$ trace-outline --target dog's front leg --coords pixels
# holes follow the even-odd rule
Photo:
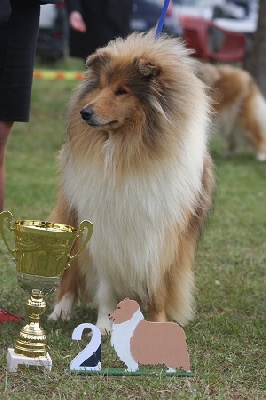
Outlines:
[[[100,329],[102,334],[105,335],[111,331],[112,323],[109,318],[109,314],[116,309],[117,301],[116,295],[110,286],[105,280],[100,278],[98,289],[96,295],[96,301],[98,308],[98,316],[96,326]]]
[[[70,267],[65,270],[63,274],[62,280],[58,289],[56,299],[54,310],[48,317],[49,320],[57,320],[61,318],[64,320],[68,320],[71,318],[72,310],[74,305],[77,301],[78,297],[78,262],[76,258],[70,265]],[[78,220],[76,211],[70,208],[62,190],[60,190],[58,196],[57,202],[49,217],[49,221],[62,224],[67,224],[76,227],[78,226]],[[77,240],[73,246],[71,250],[71,254],[76,254],[77,250]]]
[[[150,300],[148,304],[148,317],[149,321],[158,322],[163,322],[167,321],[167,319],[165,309],[165,292],[163,289],[161,294],[160,292],[159,294],[159,290],[157,296]]]
[[[65,270],[62,279],[61,283],[57,291],[56,300],[53,312],[49,315],[48,320],[57,320],[61,318],[63,320],[70,320],[72,316],[72,313],[74,305],[77,301],[78,297],[78,264],[77,266],[78,261],[74,260],[71,264],[70,267]]]

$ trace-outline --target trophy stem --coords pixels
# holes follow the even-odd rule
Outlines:
[[[18,338],[15,345],[15,353],[18,354],[34,358],[39,357],[46,356],[47,351],[46,346],[46,336],[44,330],[40,327],[39,323],[40,319],[40,315],[44,312],[46,308],[46,304],[43,298],[43,295],[41,291],[37,289],[33,289],[31,297],[28,301],[26,305],[26,310],[29,317],[29,323],[21,330]]]

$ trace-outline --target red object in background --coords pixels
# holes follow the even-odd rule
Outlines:
[[[64,8],[65,6],[64,2],[60,2],[56,4],[55,3],[56,8]]]
[[[242,61],[245,56],[247,48],[247,40],[245,34],[232,32],[225,30],[212,21],[201,17],[189,16],[180,16],[179,20],[182,28],[182,36],[186,43],[187,47],[195,50],[194,56],[199,58],[204,62],[215,62],[232,63]],[[219,49],[213,50],[211,44],[211,35],[215,33],[223,37],[223,40]]]
[[[1,309],[0,310],[0,323],[5,322],[17,322],[23,320],[24,318],[25,317],[14,314],[8,312]]]
[[[169,4],[166,14],[166,16],[171,17],[172,17],[172,1],[170,1]]]

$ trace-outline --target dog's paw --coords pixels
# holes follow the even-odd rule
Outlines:
[[[71,314],[68,310],[67,312],[65,311],[58,312],[54,310],[48,317],[47,319],[50,321],[56,321],[60,319],[61,319],[65,321],[69,321],[71,318]]]
[[[258,153],[257,156],[257,160],[260,161],[266,161],[266,154],[264,153]]]
[[[48,320],[53,320],[55,321],[61,319],[65,321],[69,321],[71,319],[72,315],[72,310],[73,304],[72,297],[69,295],[65,295],[67,296],[63,296],[63,297],[60,302],[59,302],[55,305],[54,310],[48,317]]]
[[[102,335],[106,336],[107,335],[111,333],[112,326],[112,322],[111,321],[106,315],[108,315],[108,312],[105,312],[107,313],[103,315],[103,313],[99,313],[98,318],[96,324],[96,325],[100,330]]]
[[[107,327],[99,326],[96,324],[96,326],[100,329],[102,337],[103,336],[107,336],[111,334],[111,327]]]
[[[52,312],[47,318],[48,321],[55,321],[60,319],[60,315],[59,315],[54,312]]]

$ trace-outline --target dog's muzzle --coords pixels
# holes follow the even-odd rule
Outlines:
[[[101,128],[109,126],[117,123],[117,120],[113,120],[109,121],[106,122],[101,120],[102,119],[96,116],[98,115],[94,112],[93,107],[92,105],[87,105],[87,106],[83,108],[80,112],[82,118],[86,123],[92,127],[99,128]]]

